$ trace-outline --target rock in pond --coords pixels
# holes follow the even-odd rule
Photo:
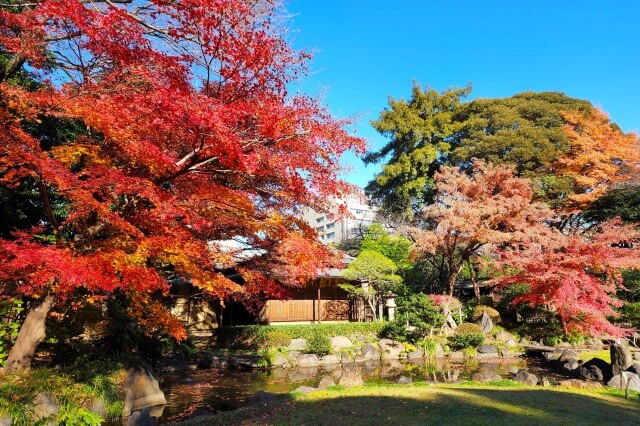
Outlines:
[[[302,338],[295,338],[297,339],[292,339],[290,344],[288,345],[287,349],[291,351],[302,351],[306,350],[307,344],[307,340]]]
[[[360,354],[364,360],[379,360],[381,357],[381,351],[377,347],[372,344],[369,343],[364,345],[361,349]]]
[[[354,363],[349,363],[344,366],[342,370],[342,374],[339,381],[339,384],[346,387],[358,386],[363,384],[363,380],[360,371],[359,367]]]
[[[316,354],[304,354],[299,357],[297,361],[298,365],[302,367],[305,366],[311,366],[318,365],[320,362]]]
[[[480,354],[489,354],[493,355],[497,357],[499,354],[498,348],[494,345],[482,345],[477,348],[477,352]]]
[[[401,358],[403,353],[405,349],[403,343],[388,339],[380,339],[379,344],[382,354],[383,359],[396,359]]]
[[[151,370],[144,366],[136,366],[128,370],[122,386],[125,394],[124,409],[123,411],[125,416],[129,416],[134,411],[155,406],[167,404],[164,394],[160,389],[157,381],[154,377]]]

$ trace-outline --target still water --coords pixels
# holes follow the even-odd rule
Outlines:
[[[301,386],[317,386],[322,377],[330,374],[337,382],[342,367],[338,364],[312,367],[280,368],[269,370],[254,370],[214,369],[186,371],[164,374],[161,385],[168,402],[158,420],[162,424],[184,419],[196,409],[200,408],[215,412],[230,410],[248,405],[252,397],[259,391],[280,394],[286,394]],[[416,361],[376,361],[358,364],[364,382],[378,382],[395,383],[400,376],[410,377],[414,381],[453,382],[469,379],[475,372],[494,372],[505,378],[509,378],[519,369],[526,367],[525,361],[520,359],[497,359],[491,361],[460,364],[440,360],[432,362]]]

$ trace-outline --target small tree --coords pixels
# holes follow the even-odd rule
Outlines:
[[[382,299],[382,295],[396,287],[402,281],[401,277],[395,274],[398,268],[396,264],[390,259],[377,251],[371,250],[363,250],[353,262],[351,262],[343,272],[342,276],[351,280],[357,280],[363,283],[363,287],[359,288],[351,285],[343,285],[342,287],[353,294],[363,298],[365,302],[369,305],[375,319],[382,315],[380,306],[378,306],[379,315],[376,315],[376,307]]]

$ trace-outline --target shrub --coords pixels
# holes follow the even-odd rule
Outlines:
[[[500,313],[492,307],[484,305],[477,305],[473,310],[472,317],[475,322],[482,317],[483,313],[487,313],[494,324],[500,321]]]
[[[621,318],[623,321],[631,323],[634,328],[640,327],[640,302],[636,302],[632,303],[628,303],[621,308],[621,312],[622,316]]]
[[[273,347],[288,346],[291,342],[292,338],[285,332],[277,330],[272,330],[267,333],[265,341],[265,345],[268,347]]]
[[[384,328],[382,332],[397,340],[414,342],[422,338],[429,333],[432,327],[439,327],[444,323],[444,319],[443,315],[439,313],[437,308],[429,297],[422,293],[410,295],[406,297],[399,299],[399,308],[400,314],[394,324]],[[405,327],[408,323],[409,328]],[[395,337],[390,336],[393,334]]]
[[[418,342],[417,341],[417,346],[423,350],[425,358],[432,359],[436,357],[437,351],[437,345],[438,343],[434,340],[430,338],[427,338]]]
[[[462,323],[456,328],[455,333],[456,334],[467,334],[471,333],[478,334],[483,334],[482,329],[478,325],[471,323]]]
[[[381,337],[387,338],[403,342],[408,340],[409,335],[413,334],[407,330],[406,322],[400,319],[395,319],[397,320],[385,322],[380,334]]]
[[[463,355],[465,359],[472,359],[477,358],[478,354],[477,349],[473,346],[468,346],[470,347],[465,347],[462,349]]]
[[[459,350],[467,348],[474,348],[481,345],[484,341],[485,337],[482,333],[471,333],[455,334],[452,338],[452,345],[454,349]]]
[[[307,346],[306,348],[308,352],[313,353],[319,356],[327,355],[332,352],[332,347],[330,338],[326,335],[316,330],[307,340]]]

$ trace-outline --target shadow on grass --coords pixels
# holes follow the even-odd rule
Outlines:
[[[551,390],[510,389],[404,387],[406,388],[369,389],[341,392],[336,391],[313,394],[302,400],[284,400],[270,405],[246,408],[210,417],[195,419],[186,424],[193,425],[241,424],[262,425],[269,424],[316,425],[366,425],[377,424],[410,425],[414,424],[479,425],[507,424],[520,425],[640,425],[640,406],[637,395],[633,402],[611,396],[567,392]]]

